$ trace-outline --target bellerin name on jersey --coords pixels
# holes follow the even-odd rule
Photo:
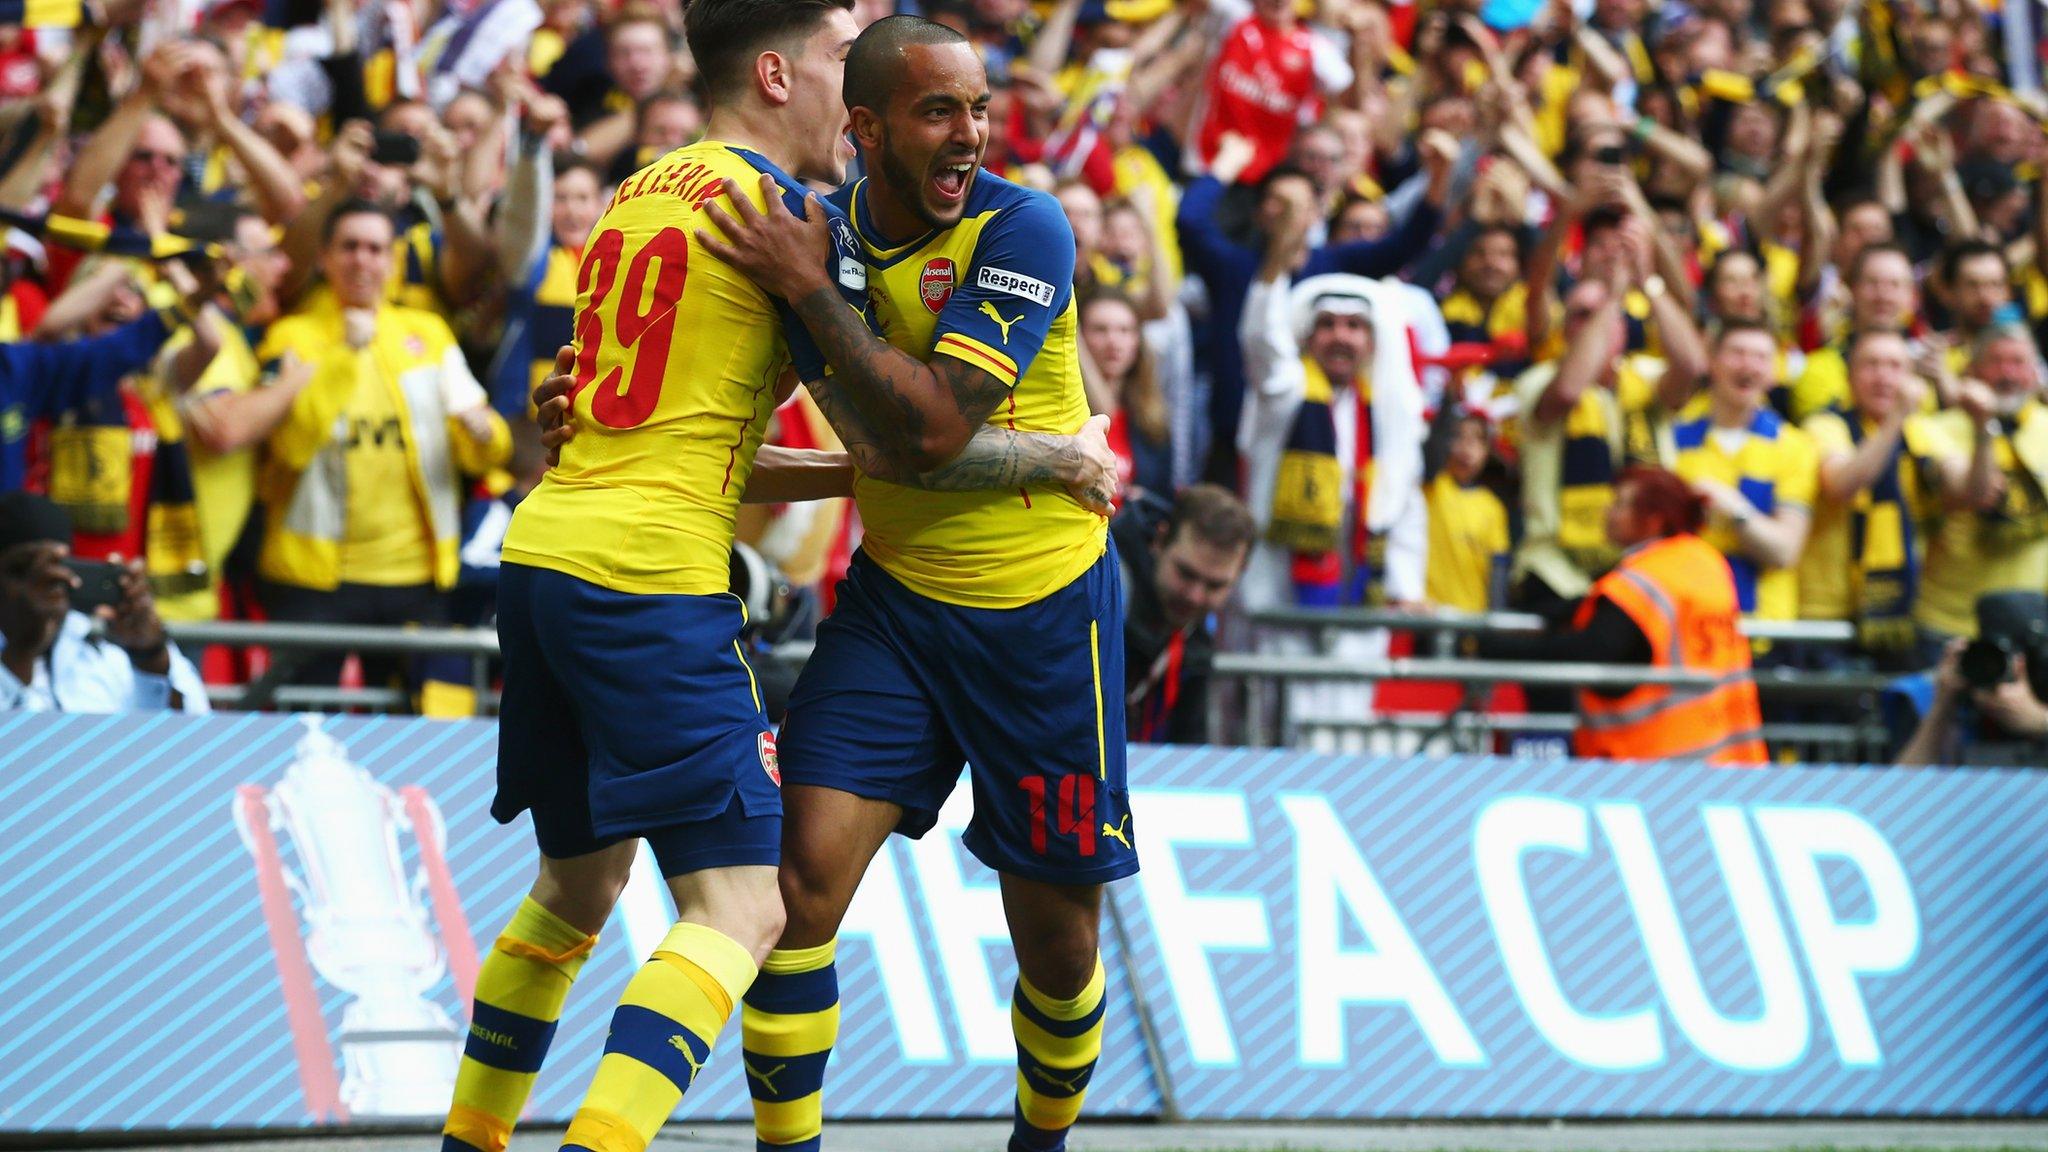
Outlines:
[[[642,170],[638,176],[623,182],[610,203],[614,207],[647,194],[671,195],[697,207],[723,193],[724,174],[701,163],[691,163],[664,168],[654,165]]]

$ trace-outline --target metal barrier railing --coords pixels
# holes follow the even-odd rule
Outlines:
[[[1416,632],[1464,634],[1496,632],[1537,632],[1546,626],[1543,618],[1532,613],[1510,612],[1471,613],[1451,611],[1424,613],[1372,608],[1287,608],[1261,610],[1247,615],[1253,625],[1330,629],[1385,629]],[[1844,621],[1744,620],[1739,624],[1742,634],[1754,640],[1846,645],[1857,639],[1854,624]]]
[[[1257,698],[1259,684],[1431,681],[1462,685],[1464,699],[1449,714],[1372,712],[1308,725],[1310,739],[1390,741],[1396,750],[1488,751],[1497,732],[1569,733],[1576,724],[1572,715],[1555,713],[1496,715],[1484,711],[1486,689],[1505,683],[1540,689],[1623,688],[1642,684],[1703,685],[1714,681],[1708,674],[1627,666],[1530,663],[1438,657],[1362,659],[1320,654],[1219,653],[1215,660],[1208,733],[1213,742],[1257,746],[1301,741],[1303,725],[1288,721],[1284,691],[1272,718]],[[183,645],[261,646],[280,651],[351,651],[370,654],[453,655],[467,658],[479,716],[495,714],[499,701],[492,687],[492,663],[500,654],[497,635],[490,629],[383,627],[293,623],[193,622],[169,624],[171,635]],[[1888,735],[1870,704],[1891,679],[1877,674],[1761,669],[1755,678],[1766,702],[1790,700],[1839,711],[1852,719],[1769,723],[1764,736],[1825,760],[1862,761],[1881,754]],[[292,685],[277,668],[245,686],[212,686],[209,695],[217,708],[402,711],[411,707],[407,693],[387,688]],[[1432,628],[1460,632],[1539,627],[1538,617],[1512,614],[1418,616],[1370,609],[1334,612],[1286,611],[1256,614],[1253,621],[1283,626]],[[1848,639],[1847,625],[1773,623],[1750,634],[1827,643]],[[777,646],[768,658],[801,666],[813,646],[802,640]]]
[[[1291,633],[1306,637],[1317,651],[1303,654],[1233,653],[1217,657],[1208,732],[1213,742],[1260,746],[1278,744],[1354,747],[1363,741],[1382,751],[1415,752],[1437,746],[1456,752],[1490,752],[1495,733],[1568,733],[1577,725],[1573,715],[1551,711],[1501,717],[1485,713],[1485,688],[1506,682],[1555,693],[1581,687],[1629,687],[1646,683],[1701,683],[1696,674],[1660,673],[1640,667],[1514,663],[1455,657],[1460,636],[1543,631],[1547,622],[1532,612],[1421,612],[1357,606],[1353,608],[1275,608],[1250,613],[1244,618],[1260,636]],[[1873,701],[1890,679],[1867,674],[1762,668],[1755,674],[1767,706],[1766,739],[1804,759],[1863,760],[1887,754],[1890,734],[1879,719]],[[1358,715],[1305,721],[1289,715],[1286,690],[1275,700],[1262,700],[1258,685],[1277,681],[1369,684],[1384,681],[1439,681],[1463,685],[1463,698],[1450,714],[1402,715],[1361,707]],[[1752,640],[1841,648],[1857,640],[1850,622],[1743,620],[1740,630]],[[1339,635],[1376,630],[1409,632],[1417,638],[1417,650],[1437,657],[1372,660],[1340,657],[1331,652]],[[1772,717],[1782,701],[1797,701],[1796,711],[1818,711],[1825,719]],[[1234,681],[1240,687],[1235,700],[1217,698]]]
[[[1324,654],[1219,653],[1214,662],[1208,733],[1211,742],[1258,747],[1297,744],[1373,747],[1380,751],[1489,753],[1496,733],[1568,734],[1577,727],[1574,715],[1540,712],[1497,714],[1485,712],[1487,689],[1504,683],[1539,689],[1627,688],[1648,684],[1705,687],[1720,682],[1715,674],[1619,665],[1533,663],[1449,658],[1350,658]],[[1840,715],[1838,720],[1773,720],[1764,724],[1763,738],[1807,761],[1864,762],[1884,757],[1890,735],[1874,708],[1875,697],[1895,678],[1862,672],[1809,672],[1774,668],[1757,670],[1754,677],[1767,708],[1783,700]],[[1288,715],[1288,693],[1279,692],[1277,701],[1261,701],[1256,686],[1268,682],[1366,685],[1393,682],[1444,682],[1463,688],[1460,704],[1446,714],[1364,711],[1358,716],[1302,720]]]
[[[382,655],[453,656],[467,658],[478,715],[495,715],[499,694],[492,689],[492,662],[502,654],[494,628],[392,627],[281,622],[211,621],[166,623],[167,631],[182,646],[263,647],[280,651],[351,652]],[[380,712],[404,712],[413,706],[409,693],[384,687],[343,688],[331,685],[297,685],[286,683],[290,668],[275,665],[271,671],[245,685],[209,685],[209,700],[218,708],[257,710],[273,708],[312,711],[366,710]],[[814,646],[808,641],[780,645],[770,653],[772,659],[802,663]]]
[[[241,647],[258,646],[285,652],[352,652],[383,655],[453,655],[467,658],[478,715],[495,714],[497,699],[491,688],[491,661],[500,655],[498,637],[493,629],[467,628],[385,627],[284,622],[211,621],[203,622],[166,622],[168,633],[184,648],[210,645]],[[404,712],[412,707],[409,693],[373,685],[353,690],[329,685],[294,685],[286,682],[291,670],[288,662],[278,664],[246,685],[209,686],[209,698],[215,707],[249,710],[282,709],[313,711],[366,710],[380,712]]]

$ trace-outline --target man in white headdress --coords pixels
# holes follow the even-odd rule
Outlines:
[[[1286,286],[1284,257],[1269,256],[1250,292],[1242,328],[1247,390],[1238,444],[1247,468],[1248,501],[1262,532],[1241,587],[1247,609],[1419,605],[1423,598],[1427,543],[1422,450],[1426,432],[1424,395],[1416,373],[1416,335],[1430,320],[1403,286],[1342,274],[1322,275]],[[1372,707],[1371,685],[1354,681],[1291,684],[1286,705],[1291,734],[1322,747],[1363,747],[1362,727]],[[1384,630],[1336,631],[1322,650],[1341,657],[1374,658],[1387,654]],[[1300,630],[1276,630],[1259,641],[1262,651],[1304,653],[1317,650]]]

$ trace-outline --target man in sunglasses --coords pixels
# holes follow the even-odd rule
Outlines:
[[[102,190],[112,184],[113,196],[99,223],[152,230],[167,226],[169,209],[182,198],[208,196],[225,188],[229,170],[225,163],[214,163],[217,147],[235,159],[256,207],[271,224],[282,224],[298,214],[306,203],[302,186],[289,161],[241,119],[233,108],[225,61],[217,47],[199,40],[178,40],[160,46],[141,61],[141,82],[123,99],[79,151],[52,206],[52,214],[92,220]],[[48,286],[54,295],[67,284],[84,254],[75,248],[52,244],[48,260]],[[195,170],[191,161],[196,155],[208,161]]]

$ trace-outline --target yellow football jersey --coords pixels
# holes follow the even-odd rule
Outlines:
[[[573,414],[578,436],[562,448],[559,464],[517,508],[504,543],[504,559],[563,572],[622,593],[707,595],[727,591],[736,511],[791,356],[785,325],[794,323],[772,297],[690,239],[728,177],[760,208],[759,173],[775,175],[800,214],[802,186],[757,154],[710,140],[675,150],[623,183],[593,230],[577,278]],[[842,289],[855,289],[843,262],[834,258]]]
[[[1770,408],[1759,409],[1741,436],[1739,446],[1730,448],[1714,433],[1710,419],[1711,399],[1702,393],[1659,431],[1659,453],[1666,466],[1687,481],[1711,480],[1737,488],[1762,514],[1773,515],[1783,505],[1812,510],[1818,484],[1816,451],[1806,433],[1782,419]],[[1736,583],[1739,604],[1745,617],[1774,620],[1799,618],[1797,568],[1765,568],[1742,553],[1739,531],[1727,522],[1712,517],[1701,536],[1727,557]]]
[[[1976,602],[1986,594],[2011,591],[2039,591],[2048,586],[2048,405],[2037,399],[2028,402],[2011,422],[2003,425],[1991,446],[1996,464],[2005,474],[2005,492],[1997,507],[1985,512],[1953,511],[1941,517],[1928,542],[1920,594],[1912,615],[1920,626],[1947,635],[1975,637],[1977,630]],[[1969,459],[1976,437],[1967,415],[1951,409],[1931,419],[1945,455]]]
[[[1429,535],[1426,574],[1426,597],[1435,606],[1469,612],[1486,612],[1491,605],[1495,571],[1503,567],[1511,545],[1507,511],[1496,494],[1482,485],[1462,486],[1446,471],[1434,478],[1425,490],[1429,523]]]
[[[1074,240],[1063,213],[1052,196],[1020,187],[984,170],[976,174],[961,221],[951,228],[893,243],[877,231],[867,209],[865,179],[838,191],[831,199],[850,216],[868,262],[868,287],[876,320],[890,344],[922,360],[945,354],[986,370],[1011,388],[1010,397],[989,422],[1021,431],[1072,435],[1089,417],[1079,367],[1077,320],[1072,291]],[[1032,603],[1068,585],[1098,560],[1106,547],[1106,523],[1056,485],[1014,491],[930,492],[859,476],[855,494],[865,531],[863,548],[890,574],[921,595],[966,607],[1007,608]]]

